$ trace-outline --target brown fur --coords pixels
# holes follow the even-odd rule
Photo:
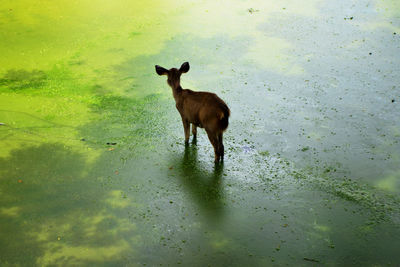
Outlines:
[[[214,149],[215,155],[215,162],[218,162],[224,158],[223,133],[227,128],[229,123],[230,111],[226,103],[215,94],[208,92],[196,92],[189,89],[182,89],[180,82],[180,75],[189,71],[189,63],[185,61],[179,69],[173,68],[169,70],[156,65],[156,72],[160,75],[168,75],[168,80],[167,81],[172,90],[176,105],[177,108],[181,116],[184,128],[185,138],[185,143],[188,143],[190,133],[190,124],[192,124],[192,131],[194,140],[196,139],[197,131],[197,127],[204,128]]]

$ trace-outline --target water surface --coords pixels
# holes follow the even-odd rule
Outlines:
[[[0,7],[0,117],[0,261],[2,266],[46,266],[57,265],[98,266],[348,266],[394,266],[399,265],[400,205],[400,93],[400,5],[395,1],[291,1],[164,1],[129,2],[125,1],[38,1],[34,3],[20,0],[1,2]],[[231,108],[230,126],[224,136],[226,153],[225,164],[214,166],[213,151],[204,131],[200,130],[197,143],[184,147],[183,128],[165,77],[157,76],[153,66],[178,67],[185,61],[190,61],[191,70],[182,76],[182,87],[217,93]]]

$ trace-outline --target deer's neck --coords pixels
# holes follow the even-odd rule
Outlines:
[[[175,84],[171,85],[172,90],[174,99],[176,100],[174,101],[178,101],[178,98],[179,100],[183,89],[182,88],[178,82],[177,84]]]

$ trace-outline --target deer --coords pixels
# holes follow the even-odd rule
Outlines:
[[[182,89],[180,82],[181,75],[188,72],[190,68],[189,62],[184,62],[179,69],[176,68],[172,68],[168,70],[158,65],[155,66],[156,73],[159,75],[166,75],[168,84],[172,89],[172,93],[176,103],[176,107],[181,116],[184,130],[185,140],[185,145],[188,145],[190,134],[190,123],[192,126],[193,141],[195,142],[197,137],[197,127],[204,128],[214,149],[214,162],[216,163],[223,162],[224,155],[223,134],[228,127],[229,122],[230,110],[226,103],[214,93],[209,92],[195,91],[188,89]]]

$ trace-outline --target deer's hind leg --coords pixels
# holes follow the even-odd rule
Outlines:
[[[218,136],[214,133],[208,130],[206,130],[208,137],[210,141],[213,146],[214,150],[215,158],[214,162],[217,163],[219,162],[220,156],[219,151],[219,147]]]
[[[223,134],[222,132],[218,134],[218,153],[220,157],[221,161],[223,161],[224,157],[224,151],[223,138]]]

